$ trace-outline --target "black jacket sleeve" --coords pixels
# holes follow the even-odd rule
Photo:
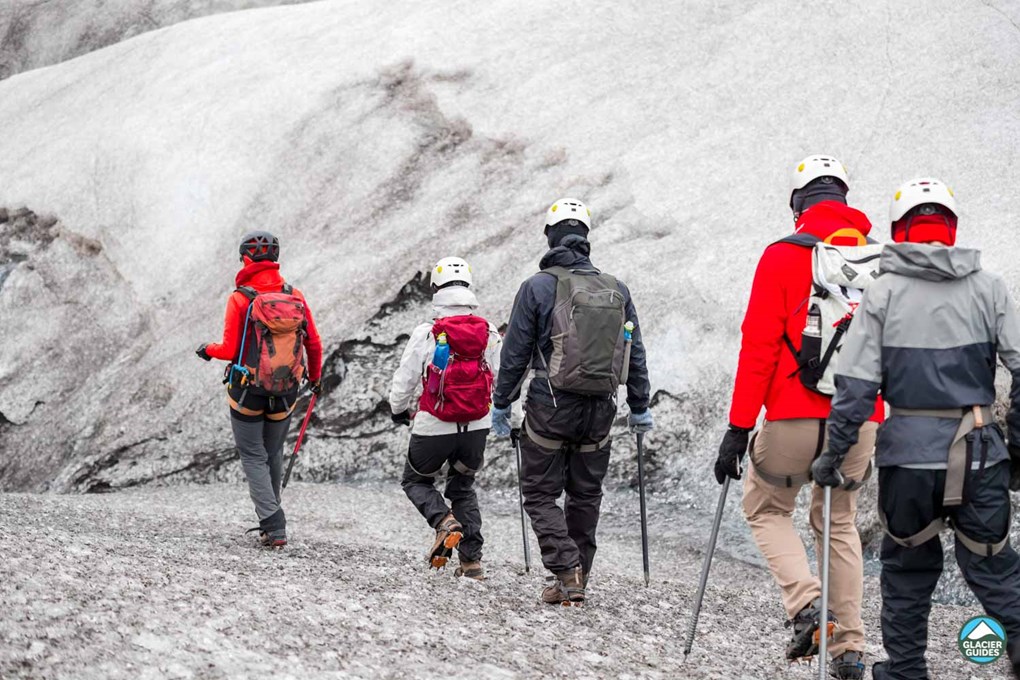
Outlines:
[[[632,413],[641,413],[648,409],[650,398],[650,384],[646,361],[646,353],[643,344],[641,329],[636,310],[629,289],[620,281],[619,286],[625,297],[626,303],[625,308],[626,320],[634,323],[635,327],[632,337],[632,342],[627,385],[627,402]]]
[[[537,306],[530,278],[522,284],[515,299],[510,318],[504,337],[500,358],[500,368],[493,397],[493,405],[497,408],[504,408],[508,406],[520,396],[519,392],[530,368],[530,363],[534,352],[538,328],[537,319]]]

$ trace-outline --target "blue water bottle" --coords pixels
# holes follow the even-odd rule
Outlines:
[[[441,332],[437,339],[434,353],[432,361],[429,367],[428,382],[428,389],[429,393],[434,395],[439,393],[440,389],[442,374],[446,367],[449,361],[450,351],[446,334]]]

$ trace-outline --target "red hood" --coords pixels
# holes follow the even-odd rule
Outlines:
[[[871,230],[871,224],[866,215],[862,212],[837,201],[823,201],[811,207],[802,214],[796,224],[796,232],[810,234],[824,240],[828,238],[841,229],[853,229],[858,231],[863,235],[867,237]]]
[[[267,289],[281,286],[285,283],[279,271],[280,267],[279,263],[266,261],[261,261],[248,264],[239,271],[234,279],[236,287],[250,286],[261,292]]]

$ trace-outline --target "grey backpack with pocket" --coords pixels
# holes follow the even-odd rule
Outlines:
[[[615,395],[620,384],[626,382],[627,366],[626,356],[629,343],[625,342],[624,326],[626,322],[625,299],[614,277],[595,270],[552,267],[543,271],[557,278],[556,298],[552,314],[551,338],[553,349],[546,371],[550,386],[565,392],[587,395],[607,396]]]

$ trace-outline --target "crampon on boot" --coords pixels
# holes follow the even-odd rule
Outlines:
[[[554,577],[548,577],[553,582],[542,591],[542,601],[548,604],[558,604],[564,606],[573,606],[578,607],[583,606],[585,599],[585,588],[583,575],[579,566],[571,570],[557,573]]]
[[[448,513],[440,522],[436,529],[436,538],[427,558],[431,568],[440,569],[445,567],[453,550],[457,548],[463,536],[463,527],[456,519],[452,513]]]
[[[285,536],[271,536],[268,532],[264,531],[259,527],[254,527],[245,531],[246,534],[253,532],[258,531],[258,541],[262,547],[271,548],[282,548],[287,545],[287,540]]]
[[[832,659],[829,664],[829,671],[830,677],[842,680],[863,680],[865,672],[864,656],[863,652],[849,650]]]
[[[464,577],[480,581],[485,581],[485,576],[481,561],[469,561],[461,560],[459,565],[455,571],[455,576],[460,577]]]
[[[817,655],[820,641],[820,630],[821,606],[820,597],[816,599],[806,606],[791,620],[786,622],[785,626],[793,629],[792,638],[786,649],[786,658],[791,661],[796,661],[813,657]],[[827,635],[831,641],[837,622],[829,612]]]

